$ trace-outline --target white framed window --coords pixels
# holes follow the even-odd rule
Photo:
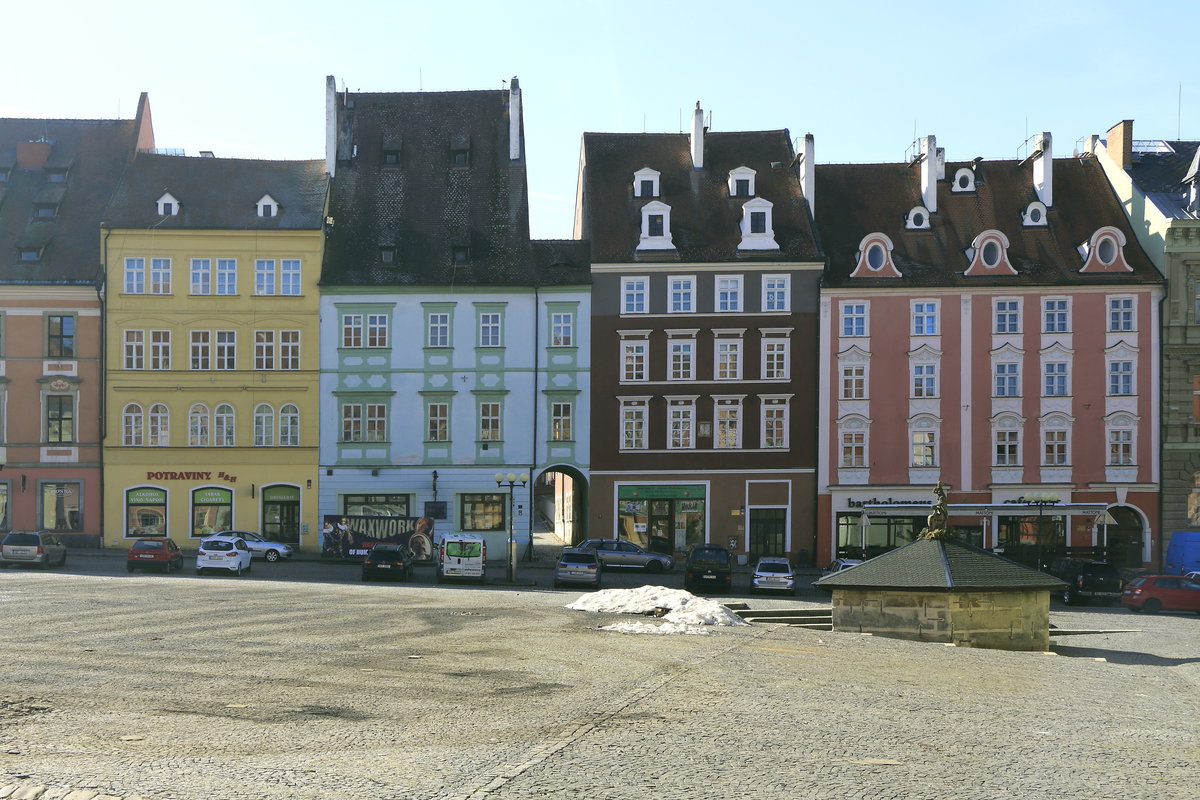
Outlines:
[[[429,402],[426,407],[426,442],[449,442],[449,404],[445,402]]]
[[[737,381],[742,379],[742,340],[737,338],[723,337],[718,337],[714,343],[716,361],[714,373],[717,381]]]
[[[938,396],[937,373],[937,365],[929,363],[918,363],[912,365],[912,398],[934,398]]]
[[[479,418],[480,424],[479,437],[480,441],[501,441],[501,403],[488,401],[479,404]]]
[[[648,313],[648,287],[649,279],[645,277],[627,277],[622,279],[622,315]]]
[[[192,295],[210,295],[212,291],[212,280],[211,259],[203,258],[192,258],[191,263],[191,287],[190,291]]]
[[[645,199],[659,197],[661,193],[660,188],[660,172],[647,167],[635,172],[633,178],[633,197]]]
[[[778,245],[774,237],[773,224],[773,203],[761,197],[757,197],[746,202],[742,206],[742,219],[740,225],[741,239],[738,250],[778,250]]]
[[[194,330],[190,332],[189,355],[189,370],[211,370],[211,333],[206,330]]]
[[[912,336],[932,336],[938,334],[938,304],[933,301],[914,301],[912,305]]]
[[[993,312],[993,332],[997,334],[1020,334],[1020,301],[1016,299],[999,299],[994,301]]]
[[[262,296],[272,296],[276,294],[275,277],[275,263],[274,259],[255,259],[255,295]]]
[[[789,426],[789,403],[787,398],[760,396],[761,408],[761,439],[762,447],[770,449],[788,448]]]
[[[380,403],[366,403],[365,408],[365,419],[364,442],[387,442],[387,405]]]
[[[342,348],[361,348],[363,341],[364,315],[360,314],[342,314]]]
[[[237,294],[237,263],[236,259],[217,259],[217,274],[216,294],[225,296]]]
[[[566,401],[556,401],[551,403],[551,441],[557,441],[564,442],[573,440],[573,403]]]
[[[668,408],[668,448],[673,449],[693,449],[695,445],[695,405],[694,400],[686,400],[674,399],[669,401]]]
[[[236,370],[236,331],[229,330],[215,331],[215,369],[223,371]]]
[[[155,447],[169,447],[169,412],[166,405],[158,402],[150,406],[147,417],[147,445]]]
[[[1108,326],[1108,332],[1133,332],[1136,328],[1136,323],[1134,307],[1134,299],[1130,297],[1109,297],[1108,302],[1109,315]]]
[[[763,275],[762,280],[762,292],[761,307],[764,312],[785,312],[790,311],[790,275]]]
[[[150,349],[149,370],[171,370],[171,332],[167,330],[151,330],[150,335]]]
[[[292,404],[285,404],[280,408],[279,417],[279,445],[295,447],[300,445],[300,418],[298,406]]]
[[[867,337],[867,304],[862,302],[842,302],[841,307],[841,337]]]
[[[1020,452],[1019,431],[1010,429],[998,429],[993,431],[994,437],[994,457],[993,466],[1002,467],[1020,466]]]
[[[150,293],[159,295],[171,293],[171,279],[172,267],[170,258],[153,258],[151,261],[151,270]]]
[[[229,404],[220,404],[214,409],[213,422],[214,445],[220,447],[232,447],[236,445],[235,430],[235,413],[233,407]]]
[[[715,312],[742,312],[742,276],[722,276],[718,275],[715,280],[716,297]]]
[[[669,380],[676,381],[690,381],[695,379],[695,341],[691,339],[681,339],[673,338],[668,340],[669,362]]]
[[[1134,363],[1130,360],[1113,360],[1108,362],[1108,395],[1113,396],[1129,396],[1134,394]]]
[[[274,217],[278,215],[279,204],[269,194],[265,194],[256,204],[257,216],[262,217]]]
[[[280,294],[286,296],[301,296],[301,259],[280,259]]]
[[[1049,467],[1060,467],[1069,465],[1069,430],[1064,427],[1047,427],[1042,430],[1043,444],[1042,465]]]
[[[125,258],[124,265],[124,294],[144,294],[146,281],[145,258],[135,258]]]
[[[574,329],[574,314],[570,312],[554,312],[551,317],[551,345],[557,347],[574,347],[573,333]]]
[[[994,397],[1020,397],[1019,372],[1019,362],[998,362],[993,365],[994,373]]]
[[[156,213],[160,216],[174,216],[178,214],[179,208],[179,201],[166,191],[156,202]]]
[[[841,389],[840,398],[844,400],[859,400],[866,399],[866,365],[857,363],[843,364],[841,368]]]
[[[668,278],[670,305],[668,310],[672,313],[691,313],[695,311],[695,276],[672,276]]]
[[[497,312],[480,313],[478,318],[479,330],[479,347],[501,347],[501,315]]]
[[[279,370],[300,370],[300,330],[283,330],[278,333],[280,338],[279,349]]]
[[[636,250],[655,250],[674,249],[670,219],[671,207],[658,200],[652,200],[644,205],[641,209],[641,232]]]
[[[840,466],[844,468],[862,468],[866,466],[866,433],[861,431],[841,431],[841,449]]]
[[[647,428],[646,423],[647,401],[643,399],[621,401],[621,428],[622,432],[621,445],[621,450],[641,450],[647,448]]]
[[[1068,362],[1048,361],[1043,364],[1044,389],[1043,396],[1048,397],[1065,397],[1069,395]]]
[[[124,370],[144,370],[145,333],[141,330],[124,330]]]
[[[387,348],[389,344],[389,319],[387,314],[383,313],[366,314],[366,348]]]
[[[762,377],[766,380],[785,380],[789,378],[790,370],[790,341],[785,338],[764,338],[762,342]]]
[[[362,423],[363,419],[363,405],[356,403],[346,403],[342,405],[341,424],[341,442],[361,442],[363,433]]]
[[[210,420],[208,407],[203,404],[195,404],[190,407],[188,414],[188,441],[190,447],[210,447],[209,424]]]
[[[267,371],[275,369],[275,336],[274,331],[266,330],[257,330],[255,334],[254,369],[258,371]]]
[[[430,312],[427,317],[427,334],[426,347],[450,347],[450,329],[449,312]]]
[[[258,447],[274,446],[274,410],[269,404],[259,404],[253,410],[253,446]]]
[[[742,447],[742,398],[715,398],[715,434],[714,447],[718,449],[737,449]]]
[[[647,380],[647,373],[646,356],[648,344],[646,340],[622,340],[622,382],[637,382]]]
[[[122,413],[122,442],[124,446],[135,447],[144,446],[144,419],[142,407],[134,402],[124,407]]]
[[[932,430],[913,430],[911,434],[911,466],[915,468],[928,468],[937,466],[937,432]]]
[[[1070,312],[1068,299],[1062,298],[1048,298],[1043,300],[1043,333],[1065,333],[1070,331]]]
[[[1134,451],[1134,429],[1125,427],[1113,427],[1108,429],[1108,466],[1135,466]]]
[[[750,198],[756,195],[756,171],[749,167],[742,165],[730,171],[728,177],[727,185],[730,198]]]

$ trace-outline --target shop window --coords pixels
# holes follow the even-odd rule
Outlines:
[[[499,531],[506,531],[506,511],[509,494],[487,493],[485,494],[459,494],[459,521],[461,530],[478,532]]]
[[[137,487],[125,491],[126,522],[125,537],[136,538],[146,536],[167,536],[167,490],[152,487]]]
[[[346,515],[359,516],[378,516],[401,517],[411,516],[411,499],[409,495],[399,494],[347,494],[342,496],[342,513]]]
[[[47,481],[40,483],[39,527],[44,530],[58,532],[80,531],[83,527],[81,513],[82,483],[73,481]]]
[[[191,491],[192,524],[190,536],[194,538],[205,538],[217,532],[231,529],[233,525],[232,519],[232,490],[216,487],[201,487]]]

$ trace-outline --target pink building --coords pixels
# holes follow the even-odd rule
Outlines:
[[[1023,161],[946,162],[932,135],[923,139],[912,163],[819,166],[815,216],[828,258],[820,310],[820,416],[823,422],[818,461],[817,558],[874,555],[910,541],[924,526],[933,487],[940,479],[948,489],[952,525],[970,542],[1032,565],[1061,554],[1103,558],[1128,567],[1157,563],[1161,546],[1159,519],[1159,310],[1163,281],[1139,246],[1099,166],[1092,157],[1052,160],[1050,134],[1040,134]]]

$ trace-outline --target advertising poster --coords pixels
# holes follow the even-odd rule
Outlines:
[[[362,558],[374,544],[385,543],[407,545],[414,555],[414,561],[427,562],[433,559],[433,519],[429,517],[412,517],[325,515],[321,529],[320,544],[322,557],[343,559]]]

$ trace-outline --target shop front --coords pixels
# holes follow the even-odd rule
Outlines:
[[[693,546],[706,542],[708,484],[618,484],[616,514],[618,538],[625,539],[653,552],[668,554],[682,552]]]

